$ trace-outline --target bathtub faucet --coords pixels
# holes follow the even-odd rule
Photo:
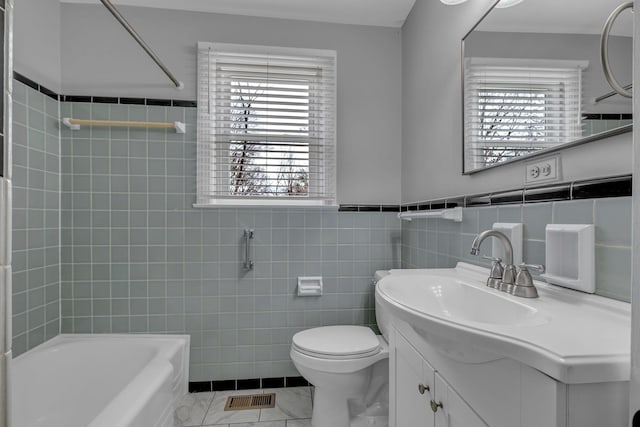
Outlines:
[[[487,286],[498,289],[505,292],[510,292],[514,285],[516,273],[516,269],[513,263],[513,250],[512,245],[508,237],[501,232],[494,230],[485,230],[476,236],[472,244],[471,255],[479,255],[482,242],[489,237],[497,238],[502,244],[504,248],[505,255],[504,266],[502,263],[502,259],[490,257],[484,257],[482,258],[489,259],[493,262],[490,272],[490,276],[487,282]]]

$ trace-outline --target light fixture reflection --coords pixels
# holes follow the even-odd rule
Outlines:
[[[498,4],[497,3],[496,8],[506,8],[517,5],[518,4],[522,2],[524,0],[500,0]],[[455,5],[463,3],[468,0],[440,0],[443,4],[448,5]]]
[[[460,4],[468,0],[440,0],[443,4],[450,5],[455,5]]]
[[[506,8],[517,5],[518,4],[522,2],[524,0],[500,0],[498,4],[497,3],[496,8]]]

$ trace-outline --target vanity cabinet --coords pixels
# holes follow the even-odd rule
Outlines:
[[[405,322],[396,319],[390,331],[390,407],[389,421],[390,427],[582,427],[627,426],[628,383],[617,382],[592,384],[564,384],[531,367],[508,358],[500,357],[475,349],[471,350],[455,340],[445,341],[430,334],[427,339]]]
[[[391,365],[393,370],[391,388],[391,412],[390,423],[391,427],[489,427],[434,369],[401,335],[397,333],[395,343],[391,355]]]
[[[437,372],[435,375],[435,405],[441,405],[434,414],[435,420],[435,427],[489,427],[456,392],[444,380]]]

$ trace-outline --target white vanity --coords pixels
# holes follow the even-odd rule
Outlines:
[[[454,269],[396,270],[376,285],[376,306],[389,317],[382,322],[390,334],[390,426],[401,427],[435,426],[444,427],[611,427],[628,425],[628,400],[630,369],[630,304],[536,282],[540,297],[533,299],[518,298],[485,286],[488,270],[460,262]]]

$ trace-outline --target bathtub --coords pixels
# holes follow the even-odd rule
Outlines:
[[[67,335],[62,334],[14,359],[11,367],[13,427],[173,427],[173,411],[178,399],[188,392],[189,335]]]

